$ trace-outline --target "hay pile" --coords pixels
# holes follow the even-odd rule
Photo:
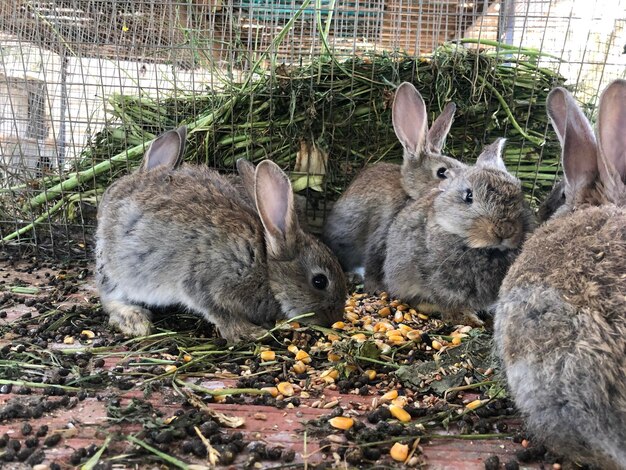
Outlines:
[[[148,143],[158,134],[181,124],[188,124],[190,133],[185,160],[232,171],[236,159],[243,157],[256,162],[266,158],[272,159],[288,170],[303,170],[305,159],[314,164],[325,163],[325,175],[307,179],[292,174],[298,189],[311,188],[323,191],[326,198],[335,199],[362,166],[381,160],[398,161],[401,157],[401,149],[391,126],[391,107],[394,87],[404,81],[412,81],[424,97],[432,120],[450,100],[457,104],[457,115],[447,142],[446,152],[465,162],[473,162],[485,143],[505,135],[508,139],[505,157],[508,167],[521,178],[530,198],[534,199],[551,186],[557,173],[560,149],[545,112],[545,100],[551,88],[564,84],[565,78],[549,69],[539,66],[540,53],[534,50],[516,49],[479,50],[455,44],[444,44],[428,57],[419,58],[386,54],[354,58],[341,62],[327,56],[302,67],[277,66],[263,73],[257,68],[244,83],[226,83],[223,90],[193,95],[180,94],[160,99],[144,96],[112,96],[109,101],[110,122],[91,142],[74,172],[44,180],[39,194],[23,202],[22,210],[46,222],[53,213],[69,207],[78,199],[95,198],[116,178],[137,166]],[[17,231],[5,236],[5,240],[18,237]],[[21,228],[22,234],[34,224],[30,224]]]

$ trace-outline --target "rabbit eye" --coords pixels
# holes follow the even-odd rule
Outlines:
[[[471,189],[467,189],[464,194],[463,198],[466,203],[471,204],[473,201],[473,194]]]
[[[437,169],[437,177],[441,179],[446,179],[447,177],[447,168],[445,167],[441,167]]]
[[[316,274],[312,279],[312,283],[315,288],[321,290],[323,290],[327,287],[329,282],[327,277],[323,274]]]

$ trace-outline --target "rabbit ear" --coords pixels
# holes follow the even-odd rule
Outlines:
[[[241,178],[243,186],[251,201],[255,201],[255,168],[254,164],[247,160],[243,158],[239,158],[236,163],[238,173]]]
[[[443,112],[441,113],[433,123],[427,135],[427,144],[430,151],[434,153],[440,153],[444,145],[447,136],[449,132],[454,119],[454,115],[456,110],[456,104],[450,101],[444,108]]]
[[[280,259],[292,256],[295,248],[298,224],[294,208],[294,197],[290,181],[283,171],[273,161],[265,160],[257,165],[255,177],[256,182],[255,189],[257,209],[265,230],[267,251],[272,257]]]
[[[140,171],[148,171],[159,166],[165,166],[169,168],[174,168],[182,161],[187,133],[186,127],[182,125],[181,129],[171,130],[157,137],[152,143],[144,156]]]
[[[421,153],[427,131],[427,117],[426,108],[421,95],[412,84],[408,82],[404,82],[397,88],[392,108],[392,120],[395,133],[405,150],[405,155],[409,155],[410,158],[418,159]]]
[[[588,187],[597,177],[598,172],[597,161],[597,144],[590,123],[577,104],[570,92],[563,88],[557,87],[550,92],[547,99],[547,112],[562,147],[562,159],[564,171],[566,200],[573,201],[578,193]]]
[[[598,169],[604,193],[608,200],[616,202],[623,198],[626,192],[626,80],[614,80],[605,90],[600,99],[597,124],[598,130],[598,142],[600,151],[598,153]]]
[[[502,157],[502,153],[506,140],[505,138],[498,138],[492,143],[484,147],[476,162],[476,167],[491,168],[501,171],[507,171],[505,164]]]

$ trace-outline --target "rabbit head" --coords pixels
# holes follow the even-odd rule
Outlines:
[[[626,178],[626,162],[622,157],[623,150],[626,146],[626,118],[622,109],[626,100],[626,80],[616,80],[607,87],[600,99],[597,122],[598,132],[598,142],[589,122],[571,94],[564,88],[556,88],[550,92],[547,102],[548,115],[552,123],[562,147],[562,157],[563,163],[565,204],[557,210],[556,215],[566,214],[582,205],[599,205],[610,202],[622,206],[626,203],[626,193],[623,188]]]
[[[494,248],[504,250],[515,249],[519,247],[528,231],[529,221],[528,212],[520,182],[517,178],[508,173],[501,155],[505,139],[498,139],[483,150],[475,165],[440,183],[439,189],[442,193],[434,199],[434,220],[447,231],[465,239],[466,245],[472,248]]]
[[[426,106],[421,95],[411,83],[405,81],[397,88],[392,109],[392,121],[396,135],[403,147],[402,182],[403,187],[407,194],[414,198],[419,198],[423,193],[425,188],[431,186],[435,182],[449,178],[449,169],[466,167],[456,159],[441,154],[448,133],[451,127],[456,109],[456,105],[451,102],[446,105],[442,113],[433,123],[429,130],[428,126]]]
[[[327,247],[311,235],[301,230],[294,205],[294,196],[289,179],[275,163],[265,160],[256,166],[254,192],[257,210],[264,228],[268,272],[270,287],[282,310],[288,318],[315,311],[315,316],[309,321],[328,326],[343,317],[344,301],[347,295],[346,281],[342,270],[337,260]]]

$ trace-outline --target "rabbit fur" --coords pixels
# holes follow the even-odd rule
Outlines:
[[[523,195],[520,181],[507,171],[501,156],[504,139],[499,139],[484,149],[474,166],[460,170],[418,199],[407,204],[397,215],[389,228],[384,266],[384,287],[391,294],[415,305],[423,311],[439,311],[447,321],[483,324],[475,313],[490,306],[497,299],[498,289],[509,267],[520,250],[522,242],[533,227],[533,215]]]
[[[528,428],[550,449],[578,463],[590,464],[602,469],[626,469],[626,324],[626,81],[618,80],[611,83],[602,94],[598,110],[597,140],[590,125],[570,93],[562,88],[555,88],[547,98],[548,114],[562,146],[565,202],[555,213],[529,240],[504,280],[496,308],[494,327],[495,348],[516,405],[525,416]]]
[[[545,222],[550,219],[555,212],[565,203],[565,181],[562,180],[556,183],[546,198],[540,205],[537,212],[537,222],[540,224]]]
[[[108,313],[110,323],[127,335],[136,336],[148,334],[152,328],[150,307],[178,305],[197,313],[216,325],[223,337],[230,341],[258,336],[279,320],[314,311],[313,322],[328,325],[341,318],[347,293],[345,279],[339,264],[328,248],[300,229],[294,210],[293,194],[289,180],[276,164],[269,161],[260,162],[255,171],[254,204],[222,175],[204,166],[178,165],[185,141],[185,132],[183,128],[162,134],[150,147],[139,170],[118,180],[107,189],[99,206],[96,240],[97,284],[104,310]]]
[[[455,103],[448,103],[441,114],[428,130],[426,108],[423,98],[411,83],[405,82],[397,88],[392,109],[392,119],[395,132],[403,147],[403,162],[401,166],[389,163],[378,163],[362,170],[335,204],[327,219],[324,229],[323,239],[336,255],[345,271],[354,272],[364,268],[365,289],[372,292],[382,289],[383,276],[382,272],[388,228],[399,210],[410,200],[419,198],[432,187],[450,175],[449,169],[466,167],[462,163],[441,153],[447,135],[450,129],[456,108]]]

